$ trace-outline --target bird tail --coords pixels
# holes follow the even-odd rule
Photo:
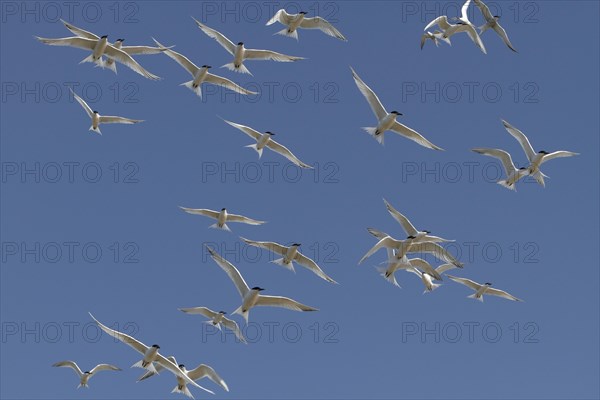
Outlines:
[[[77,387],[77,389],[81,388],[81,387],[85,388],[89,388],[88,384],[87,383],[83,384],[80,383]]]
[[[393,273],[386,277],[387,273],[387,267],[383,266],[378,266],[376,268],[380,274],[382,276],[389,282],[395,286],[401,288],[401,287],[397,282],[395,278],[395,274]]]
[[[377,142],[383,145],[384,143],[384,137],[383,132],[378,133],[377,131],[377,127],[363,127],[362,129],[377,140]]]
[[[543,187],[545,187],[545,183],[544,178],[549,178],[549,177],[545,175],[540,171],[539,171],[532,175],[532,177]]]
[[[217,224],[219,223],[211,224],[209,228],[220,229],[227,230],[225,231],[231,232],[230,228],[226,225],[228,224],[223,224],[223,226],[221,227]]]
[[[101,135],[102,135],[101,130],[100,132],[99,126],[95,128],[92,126],[90,126],[89,130],[93,131],[98,134]]]
[[[288,28],[286,28],[282,30],[275,33],[274,35],[281,35],[291,37],[297,40],[298,40],[298,35],[297,30],[290,32]]]
[[[496,183],[510,190],[516,191],[516,186],[514,183],[509,185],[507,180],[501,180]]]
[[[243,63],[238,67],[236,67],[234,63],[229,63],[222,66],[230,70],[235,72],[247,74],[252,75],[252,73],[247,69]]]
[[[244,312],[242,309],[242,304],[241,306],[236,309],[236,310],[231,313],[234,314],[238,314],[242,316],[245,319],[246,323],[247,324],[248,324],[249,312],[248,310]]]
[[[143,366],[144,360],[142,359],[131,366],[131,368],[135,367],[138,368],[142,368],[152,372],[156,374],[158,374],[158,372],[154,366],[152,362],[148,363],[145,367]]]
[[[80,61],[79,65],[80,64],[88,62],[95,62],[97,65],[102,66],[101,63],[101,59],[94,61],[93,53],[92,53],[89,55],[81,61]]]
[[[261,158],[263,150],[262,148],[260,149],[257,148],[257,144],[253,144],[249,145],[246,145],[245,147],[254,149],[255,150],[256,150],[259,156],[259,160]]]
[[[479,31],[480,31],[479,34],[481,34],[486,31],[486,30],[490,28],[489,24],[487,23],[485,24],[484,24],[478,27]]]
[[[180,86],[184,86],[191,90],[198,96],[201,98],[202,98],[201,86],[199,85],[196,87],[193,86],[193,80],[191,81],[185,82],[181,84],[180,85]]]
[[[424,290],[423,294],[434,291],[436,289],[442,285],[443,284],[438,284],[432,283],[431,288],[431,290],[427,289]]]
[[[467,298],[477,299],[478,301],[483,302],[483,296],[476,297],[476,293],[473,294],[466,297],[469,297]]]
[[[295,270],[293,266],[292,261],[290,261],[286,264],[284,261],[284,258],[281,258],[277,259],[272,261],[272,262],[285,268],[291,270],[289,271],[295,272]]]
[[[117,72],[116,61],[111,59],[112,60],[107,60],[104,62],[103,63],[104,67],[105,67],[117,74]]]
[[[183,385],[181,388],[178,384],[171,392],[172,393],[180,393],[185,395],[189,397],[190,398],[194,399],[193,395],[191,393],[187,387],[187,385]]]
[[[216,324],[213,323],[212,320],[205,320],[207,321],[202,321],[205,323],[213,326],[214,327],[215,327],[220,330],[221,330],[221,325],[220,323]]]
[[[451,41],[449,37],[444,37],[443,34],[439,34],[437,35],[433,35],[437,38],[435,39],[441,40],[445,42],[449,45],[451,46],[452,45]],[[436,46],[438,42],[436,40]]]

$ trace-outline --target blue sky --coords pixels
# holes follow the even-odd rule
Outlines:
[[[130,348],[98,333],[87,313],[91,311],[102,323],[128,332],[192,368],[201,363],[211,364],[230,386],[229,394],[203,380],[221,398],[599,398],[598,204],[599,92],[598,2],[586,1],[491,2],[519,53],[512,53],[491,30],[481,35],[489,54],[483,55],[465,35],[452,37],[452,46],[427,44],[421,52],[419,42],[424,25],[439,14],[457,15],[458,2],[302,2],[301,9],[330,19],[349,40],[347,44],[315,31],[300,31],[298,41],[272,34],[283,27],[263,25],[280,5],[296,12],[298,2],[77,2],[73,3],[2,2],[1,51],[2,268],[1,273],[1,398],[49,399],[53,398],[152,399],[181,397],[168,394],[176,382],[169,373],[135,384],[142,370],[128,368],[141,357]],[[384,209],[384,197],[420,228],[457,241],[450,249],[465,262],[465,269],[452,273],[499,287],[526,301],[519,304],[488,296],[483,304],[466,298],[471,290],[446,279],[437,291],[422,296],[423,285],[414,275],[398,271],[399,290],[382,279],[373,267],[385,258],[382,251],[358,267],[357,262],[375,242],[365,229],[372,226],[401,238],[403,231]],[[83,50],[44,46],[32,36],[63,37],[68,33],[57,17],[113,40],[124,36],[127,44],[152,44],[151,36],[222,75],[261,93],[248,99],[205,86],[202,100],[179,84],[190,79],[186,71],[164,55],[136,57],[143,66],[164,79],[152,83],[119,64],[117,74],[78,62],[86,56]],[[274,309],[254,309],[246,333],[252,343],[244,345],[215,333],[198,318],[176,311],[180,307],[206,306],[231,312],[241,303],[233,285],[202,247],[208,242],[238,267],[249,283],[319,308],[314,314]],[[526,163],[522,149],[501,125],[501,117],[524,132],[537,150],[571,150],[582,155],[546,163],[547,188],[523,180],[515,193],[494,184],[500,163],[469,151],[474,147],[497,147],[509,151],[518,165]],[[378,95],[386,108],[404,113],[399,119],[447,151],[435,152],[389,132],[382,147],[360,129],[377,121],[351,78],[350,65]],[[308,58],[295,63],[247,62],[253,77],[216,68],[231,61],[228,53],[197,28],[190,15],[251,48],[265,48]],[[273,257],[242,246],[238,237],[296,243],[341,285],[330,285],[300,266],[294,274],[269,262]],[[217,117],[277,133],[277,139],[316,170],[299,170],[268,150],[259,161],[249,138]],[[269,221],[264,226],[231,225],[233,233],[208,229],[209,219],[183,213],[177,206],[221,209]],[[146,120],[138,125],[104,125],[102,137],[88,131],[89,119],[68,93],[69,85],[100,112]],[[79,389],[73,372],[49,367],[51,363],[70,358],[86,370],[98,363],[118,364],[124,371],[94,376],[88,390]],[[556,29],[567,21],[574,29]],[[209,396],[191,389],[198,399]],[[474,8],[474,22],[483,23]]]

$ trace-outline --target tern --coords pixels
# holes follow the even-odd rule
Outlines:
[[[173,362],[169,360],[159,353],[160,346],[153,344],[152,346],[148,346],[129,335],[119,332],[108,327],[99,322],[90,312],[89,314],[102,330],[110,336],[128,345],[143,355],[143,359],[133,365],[132,367],[136,367],[143,368],[154,373],[158,373],[153,363],[160,365],[174,374],[179,378],[182,378],[186,383],[191,384],[212,394],[215,393],[199,385],[191,379]]]
[[[499,23],[500,16],[492,15],[487,5],[480,0],[474,0],[474,2],[480,10],[483,16],[487,23],[479,27],[481,34],[490,28],[494,30],[502,39],[504,42],[512,51],[517,52],[517,51],[511,43],[505,30]]]
[[[317,309],[300,303],[287,297],[261,295],[260,292],[266,289],[257,286],[250,288],[245,281],[235,266],[234,266],[218,254],[210,247],[206,246],[212,258],[228,275],[235,285],[242,299],[242,305],[232,313],[242,315],[248,324],[249,313],[250,309],[256,306],[264,306],[285,308],[296,311],[317,311]]]
[[[376,267],[380,274],[382,276],[389,282],[398,287],[400,287],[395,278],[395,272],[401,269],[409,271],[416,269],[438,280],[442,280],[442,279],[438,272],[428,263],[426,261],[419,258],[408,259],[407,257],[396,258],[395,252],[391,249],[388,249],[388,255],[387,266],[383,267],[383,266]]]
[[[430,142],[417,132],[396,121],[397,116],[403,115],[396,111],[387,112],[376,95],[370,87],[365,84],[352,67],[350,67],[355,82],[358,88],[368,102],[372,110],[378,119],[378,125],[375,127],[362,127],[366,132],[377,140],[380,144],[384,145],[384,132],[390,130],[400,135],[412,140],[425,147],[437,150],[444,150]]]
[[[157,54],[166,50],[167,48],[160,47],[140,46],[123,46],[124,39],[117,39],[112,45],[117,49],[121,50],[130,55],[136,55]],[[100,37],[95,34],[75,26],[61,19],[61,21],[69,31],[76,35],[87,39],[100,40]],[[115,73],[117,73],[115,60],[112,58],[107,56],[107,60],[98,66],[107,67]]]
[[[461,8],[461,16],[459,17],[454,17],[454,21],[455,20],[459,21],[467,25],[474,26],[471,22],[468,17],[468,9],[470,5],[471,1],[472,0],[466,0],[462,7]]]
[[[466,32],[472,40],[480,49],[484,54],[487,54],[485,47],[473,25],[466,23],[459,19],[456,24],[450,24],[447,19],[447,16],[440,16],[435,19],[428,24],[423,30],[426,31],[437,24],[443,33],[441,38],[449,38],[455,34],[461,32]]]
[[[432,282],[432,276],[425,272],[422,272],[418,269],[414,268],[406,270],[413,273],[420,277],[425,287],[424,294],[430,292],[431,292],[441,286],[441,284],[436,284]]]
[[[449,38],[445,37],[444,37],[443,33],[437,30],[436,29],[433,33],[429,31],[428,31],[422,35],[420,48],[422,50],[425,44],[428,39],[433,41],[437,48],[438,46],[439,48],[439,40],[442,40],[451,46],[451,42]]]
[[[230,391],[226,383],[216,372],[213,368],[205,364],[201,364],[193,370],[187,370],[184,364],[178,364],[174,356],[169,356],[167,359],[178,367],[187,377],[193,381],[205,378],[205,377],[222,387],[226,392]],[[193,399],[195,399],[187,387],[187,382],[177,375],[177,384],[171,393],[181,393]],[[138,382],[142,381],[156,375],[153,371],[148,371],[138,379]],[[158,364],[155,369],[159,372],[165,368],[162,365]]]
[[[143,122],[143,120],[138,120],[117,116],[102,116],[96,111],[91,109],[88,104],[71,89],[71,92],[77,101],[83,108],[91,119],[92,124],[89,129],[102,136],[102,134],[99,128],[99,124],[108,124],[112,123],[127,124],[133,124]]]
[[[88,388],[88,382],[90,378],[100,371],[106,370],[115,371],[121,371],[121,369],[115,366],[108,364],[99,364],[89,371],[82,372],[78,365],[73,361],[59,361],[51,366],[56,367],[68,367],[73,369],[78,376],[80,380],[80,382],[77,388],[79,389],[81,387]]]
[[[248,245],[260,248],[265,249],[275,254],[282,256],[282,257],[271,262],[289,269],[294,272],[293,261],[307,268],[321,278],[331,283],[337,284],[337,282],[327,275],[313,260],[299,252],[298,249],[300,245],[299,243],[295,243],[290,246],[286,246],[273,242],[267,242],[253,241],[242,237],[241,239]]]
[[[449,240],[439,237],[430,235],[431,232],[427,230],[422,231],[418,231],[405,216],[398,211],[385,199],[383,199],[384,202],[388,211],[391,215],[403,228],[407,235],[416,237],[412,242],[452,242],[455,240]]]
[[[569,157],[579,155],[579,153],[569,152],[571,151],[557,151],[550,153],[543,150],[536,153],[532,147],[528,139],[521,131],[514,127],[504,120],[502,122],[507,131],[519,142],[525,153],[528,159],[530,164],[527,168],[529,175],[532,175],[540,185],[545,186],[544,177],[548,177],[542,173],[540,169],[541,164],[555,158]]]
[[[255,140],[258,143],[244,146],[256,150],[260,159],[264,148],[268,148],[278,153],[286,158],[291,162],[299,167],[311,169],[315,168],[298,159],[289,149],[275,141],[272,138],[275,134],[269,131],[262,134],[252,128],[226,120],[223,121],[229,125],[243,132]]]
[[[204,82],[224,87],[237,93],[245,95],[255,95],[259,93],[245,89],[230,80],[220,76],[212,74],[207,71],[212,67],[209,65],[203,65],[202,67],[198,67],[185,56],[167,48],[163,53],[175,61],[193,76],[193,80],[180,84],[195,92],[200,97],[202,97],[201,84]],[[153,39],[158,46],[164,47],[155,39]]]
[[[280,9],[266,24],[267,26],[279,22],[287,27],[286,28],[275,33],[276,34],[282,35],[294,38],[298,40],[297,28],[310,29],[318,29],[330,36],[334,37],[343,41],[348,41],[331,23],[320,17],[307,18],[306,16],[307,12],[301,11],[297,14],[289,14],[284,9]]]
[[[468,279],[447,275],[447,277],[458,283],[465,285],[474,290],[476,290],[474,294],[468,296],[468,298],[476,299],[483,302],[483,294],[498,296],[509,300],[516,301],[524,301],[504,291],[498,289],[492,288],[492,284],[488,282],[480,284]]]
[[[523,178],[529,174],[528,169],[524,167],[517,169],[515,166],[509,153],[501,149],[479,148],[475,148],[471,150],[480,154],[497,158],[501,161],[507,178],[497,181],[498,184],[510,190],[516,191],[516,182]]]
[[[225,223],[230,222],[242,223],[252,225],[260,225],[266,223],[266,221],[261,221],[252,219],[241,215],[231,214],[227,212],[226,208],[222,208],[220,212],[208,209],[200,209],[186,208],[180,206],[180,208],[187,213],[192,214],[205,216],[217,220],[217,222],[209,227],[212,228],[223,229],[230,232],[230,228]]]
[[[179,310],[185,313],[192,314],[200,314],[211,319],[203,322],[210,324],[221,330],[221,325],[230,330],[233,331],[237,338],[243,343],[248,344],[242,333],[237,323],[234,321],[224,316],[228,313],[224,311],[215,312],[205,307],[195,307],[191,308],[180,308]]]
[[[62,38],[48,38],[36,37],[36,39],[47,45],[58,46],[67,46],[92,51],[90,55],[79,63],[92,62],[99,66],[104,66],[103,55],[113,59],[127,66],[137,73],[151,80],[159,80],[160,78],[146,70],[126,52],[109,44],[107,34],[96,39],[87,38],[78,36]]]
[[[249,74],[252,75],[248,69],[244,66],[243,61],[246,60],[270,60],[280,62],[291,62],[304,59],[303,57],[291,56],[268,50],[246,49],[243,42],[240,42],[236,45],[221,33],[199,22],[199,21],[192,17],[198,26],[205,34],[214,39],[232,55],[234,56],[233,62],[221,66],[236,72]]]

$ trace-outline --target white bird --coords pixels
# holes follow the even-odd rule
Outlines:
[[[501,149],[479,148],[474,148],[472,151],[480,154],[497,158],[501,161],[506,175],[506,179],[499,180],[497,183],[505,188],[516,191],[516,182],[523,178],[529,174],[527,168],[522,167],[518,169],[515,166],[509,153]]]
[[[213,368],[205,364],[201,364],[193,370],[187,370],[184,364],[178,364],[174,356],[169,356],[167,359],[177,366],[188,378],[194,381],[205,378],[205,377],[222,387],[226,392],[230,391],[226,383],[216,372]],[[177,386],[173,389],[171,393],[181,393],[193,399],[195,399],[187,387],[187,384],[185,380],[178,376],[177,377]],[[156,375],[157,374],[151,371],[146,371],[137,381],[139,382]],[[158,364],[155,369],[159,372],[165,368]]]
[[[455,24],[450,24],[448,21],[446,16],[440,16],[435,19],[428,24],[423,30],[426,31],[437,24],[443,33],[442,36],[444,38],[449,38],[455,34],[461,32],[466,32],[472,40],[480,49],[484,54],[488,54],[483,43],[473,25],[464,22],[460,20]]]
[[[425,272],[422,272],[418,269],[414,268],[406,270],[413,273],[420,277],[425,287],[424,294],[430,292],[431,292],[441,286],[441,284],[436,284],[432,282],[432,276]]]
[[[227,274],[233,282],[242,298],[242,305],[233,312],[233,314],[241,314],[248,324],[249,313],[250,309],[256,306],[264,306],[285,308],[296,311],[317,311],[317,309],[300,303],[287,297],[261,295],[260,292],[266,289],[257,286],[250,288],[245,281],[235,266],[234,266],[218,254],[210,247],[206,246],[213,259]]]
[[[355,82],[358,88],[368,102],[371,108],[378,120],[378,125],[375,127],[362,127],[366,132],[377,140],[380,144],[384,144],[384,132],[390,130],[400,135],[412,140],[425,147],[437,150],[444,150],[430,142],[417,132],[396,121],[397,116],[403,115],[396,111],[387,112],[376,95],[371,88],[367,86],[357,74],[352,67],[350,67]]]
[[[78,376],[80,380],[79,384],[77,388],[83,387],[87,388],[89,379],[97,373],[97,372],[105,370],[116,371],[121,371],[121,369],[115,366],[108,364],[99,364],[89,371],[82,372],[78,365],[73,361],[66,360],[68,361],[61,361],[53,364],[52,367],[68,367],[73,369]]]
[[[459,17],[455,17],[454,19],[459,21],[465,24],[470,25],[474,27],[474,26],[471,22],[468,17],[468,9],[470,5],[471,1],[472,0],[466,0],[462,7],[461,8],[461,16]]]
[[[548,177],[540,171],[540,166],[544,163],[555,158],[570,157],[580,154],[568,151],[557,151],[550,153],[543,150],[539,151],[536,153],[532,147],[528,139],[521,131],[514,127],[504,120],[502,122],[507,131],[519,142],[525,153],[528,159],[530,164],[527,168],[529,175],[533,176],[540,185],[545,186],[544,177]]]
[[[303,266],[311,271],[321,278],[331,283],[338,283],[330,277],[317,265],[315,261],[304,255],[298,251],[300,245],[299,243],[295,243],[290,246],[286,246],[273,242],[262,242],[249,240],[242,237],[240,238],[249,245],[267,250],[282,257],[271,262],[289,269],[294,272],[293,261]]]
[[[180,84],[195,92],[200,97],[202,97],[201,84],[204,82],[224,87],[237,93],[245,95],[255,95],[259,93],[245,89],[228,79],[211,73],[207,71],[212,67],[208,65],[203,65],[202,67],[198,67],[183,55],[167,48],[163,53],[175,61],[193,76],[193,80]],[[153,39],[158,46],[165,47],[154,39]]]
[[[181,209],[187,213],[192,214],[205,216],[214,219],[218,221],[214,224],[209,227],[212,228],[216,228],[231,231],[226,223],[231,222],[242,223],[252,225],[260,225],[266,223],[266,221],[261,221],[252,219],[241,215],[231,214],[227,212],[226,208],[222,208],[221,211],[216,211],[208,209],[200,209],[186,208],[180,206]]]
[[[236,72],[245,73],[252,75],[248,69],[243,64],[244,60],[270,60],[280,62],[291,62],[304,59],[303,57],[291,56],[268,50],[246,49],[243,42],[240,42],[236,45],[221,33],[199,22],[199,21],[192,17],[198,26],[205,34],[214,39],[234,57],[233,62],[221,66]]]
[[[398,211],[385,199],[383,199],[387,209],[391,216],[401,225],[408,236],[413,236],[414,238],[413,242],[452,242],[455,240],[449,240],[439,237],[430,235],[431,232],[427,230],[421,231],[417,230],[405,216]]]
[[[442,280],[442,279],[438,272],[428,263],[424,260],[417,258],[409,259],[406,257],[397,258],[394,250],[388,248],[388,255],[387,266],[383,267],[376,267],[380,274],[382,276],[389,282],[396,286],[400,287],[395,278],[395,272],[401,269],[408,271],[416,269],[438,280]]]
[[[221,330],[221,325],[230,330],[233,331],[237,338],[243,343],[248,344],[242,333],[237,323],[233,320],[225,317],[226,312],[222,311],[216,312],[211,310],[206,307],[195,307],[191,308],[180,308],[179,310],[185,313],[192,314],[200,314],[211,319],[203,322],[210,324]]]
[[[420,48],[422,50],[425,44],[428,39],[433,41],[437,48],[438,46],[439,48],[439,41],[442,40],[451,46],[451,42],[449,38],[445,37],[444,37],[443,33],[437,30],[436,29],[433,33],[429,31],[428,31],[422,35]]]
[[[486,4],[479,0],[473,0],[482,13],[483,16],[487,23],[479,27],[481,34],[490,28],[491,28],[501,37],[504,42],[512,51],[517,52],[517,51],[511,43],[505,30],[499,23],[500,16],[493,16]]]
[[[292,37],[298,40],[297,28],[310,29],[318,29],[328,35],[339,39],[346,42],[348,40],[330,23],[326,20],[318,16],[310,18],[306,17],[307,12],[301,11],[297,14],[289,14],[284,9],[280,9],[266,24],[267,26],[279,22],[287,27],[280,31],[276,32],[276,34]]]
[[[125,51],[119,49],[108,43],[107,36],[105,35],[97,39],[84,38],[79,36],[63,38],[49,38],[35,37],[44,44],[55,46],[68,46],[87,50],[93,52],[79,63],[92,62],[99,66],[104,66],[104,62],[102,56],[105,55],[127,66],[137,73],[153,81],[161,78],[147,71]]]
[[[468,296],[468,298],[476,299],[483,302],[483,294],[498,296],[509,300],[516,301],[524,301],[504,291],[497,289],[491,287],[491,283],[487,282],[483,284],[480,284],[468,279],[464,278],[455,277],[447,274],[447,277],[458,283],[465,285],[474,290],[476,290],[474,294]]]
[[[112,45],[117,49],[121,50],[130,55],[138,55],[157,54],[166,50],[168,48],[144,46],[123,46],[124,39],[117,39]],[[61,21],[69,31],[76,35],[87,39],[100,40],[98,35],[77,27],[61,19]],[[107,56],[107,60],[98,66],[109,68],[111,70],[115,73],[117,73],[115,60],[112,58]]]
[[[127,124],[133,124],[143,122],[143,120],[138,120],[117,116],[102,116],[96,111],[91,109],[88,104],[71,89],[71,92],[76,100],[83,108],[91,119],[92,124],[89,129],[101,135],[102,134],[99,128],[99,124],[108,124],[112,123]]]
[[[154,365],[155,362],[174,374],[179,378],[181,378],[187,383],[213,394],[215,393],[199,385],[187,376],[176,364],[169,360],[159,353],[160,346],[153,344],[152,346],[148,346],[129,335],[123,333],[112,329],[102,324],[90,313],[89,314],[102,330],[110,336],[126,344],[143,355],[143,359],[133,365],[132,367],[136,367],[143,368],[154,373],[158,373]]]
[[[278,153],[286,158],[294,164],[302,168],[312,169],[313,167],[303,162],[294,155],[289,149],[275,141],[272,138],[275,134],[269,131],[267,131],[263,134],[249,127],[226,120],[223,121],[229,125],[243,132],[256,141],[258,143],[244,146],[256,150],[260,159],[264,148],[268,148]]]

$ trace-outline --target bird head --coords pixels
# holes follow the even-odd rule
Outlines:
[[[86,375],[90,375],[90,372],[89,371],[85,371],[84,374]]]
[[[101,39],[105,39],[109,36],[108,35],[105,35],[101,36]]]
[[[185,365],[184,364],[180,364],[177,366],[181,369],[184,369]]]
[[[226,211],[226,208],[222,208],[221,211]]]
[[[209,65],[208,65],[203,65],[202,68],[204,68],[209,69],[213,67]]]
[[[496,20],[499,20],[501,17],[497,15],[495,15],[492,17]]]
[[[254,287],[250,290],[261,291],[266,290],[263,288],[261,288],[257,286],[258,287]]]
[[[544,150],[542,150],[537,153],[541,154],[545,154],[543,155],[550,154]]]
[[[422,231],[426,233],[426,234],[430,234],[432,232],[427,230],[426,230]]]
[[[120,43],[124,42],[125,39],[120,39],[122,38],[118,39],[117,38],[116,42],[122,42]]]
[[[297,247],[301,246],[301,244],[299,243],[293,243],[292,246]]]
[[[408,238],[406,239],[416,239],[416,236],[410,235],[406,237]]]
[[[245,44],[242,42],[238,42],[238,46],[242,46]]]
[[[308,14],[306,13],[308,12],[300,11],[299,14],[304,15]]]
[[[487,286],[492,286],[492,283],[487,282],[485,283],[483,284]]]
[[[224,315],[228,313],[224,311],[219,311],[219,315],[220,314]]]
[[[160,346],[156,344],[153,344],[151,347],[153,348],[160,349]]]
[[[402,116],[403,114],[397,111],[391,111],[390,114],[393,114],[398,116]]]
[[[271,136],[274,136],[275,134],[269,131],[265,131],[265,133]]]

